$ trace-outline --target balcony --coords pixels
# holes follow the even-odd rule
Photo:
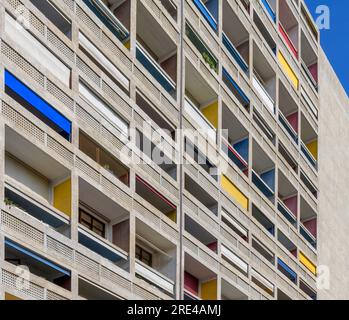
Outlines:
[[[252,182],[262,193],[267,198],[273,203],[275,199],[275,165],[268,156],[254,140],[253,147]]]
[[[275,72],[268,62],[268,61],[258,46],[254,43],[253,50],[254,48],[254,53],[253,66],[254,70],[252,82],[253,86],[260,98],[264,106],[274,115],[275,113],[276,84],[276,74]]]
[[[299,86],[299,79],[296,73],[292,68],[290,64],[286,59],[284,55],[281,51],[278,51],[278,60],[285,74],[288,78],[292,85],[294,86],[295,90],[298,90]]]
[[[302,291],[313,300],[317,300],[317,298],[316,289],[314,289],[309,286],[302,280],[300,280],[300,282],[299,286]]]
[[[176,245],[171,242],[159,234],[159,233],[137,218],[136,221],[136,248],[135,252],[136,256],[135,267],[136,276],[147,282],[168,295],[173,296],[174,294],[176,274]]]
[[[258,29],[259,32],[264,39],[270,50],[270,54],[272,55],[276,55],[276,43],[275,41],[259,16],[255,10],[254,9],[253,16],[253,20]]]
[[[268,294],[272,296],[274,296],[275,287],[273,283],[271,282],[257,271],[253,269],[251,269],[251,281]]]
[[[184,263],[184,284],[185,296],[191,300],[217,300],[217,275],[212,271],[191,256],[185,252]]]
[[[44,100],[32,90],[25,84],[8,71],[5,71],[5,93],[11,97],[25,109],[36,116],[40,120],[64,138],[70,142],[71,137],[72,127],[71,121],[69,120]]]
[[[219,3],[218,0],[193,0],[193,2],[204,18],[215,32],[219,31],[218,30],[218,7]]]
[[[274,266],[275,264],[275,255],[273,251],[268,248],[265,244],[258,239],[253,236],[252,239],[252,248],[257,252],[259,256],[264,258],[264,260],[268,262],[270,265]]]
[[[185,30],[186,35],[191,42],[198,51],[200,55],[209,67],[212,70],[216,73],[218,73],[219,65],[218,59],[213,54],[206,45],[205,43],[193,29],[188,23],[186,23]]]
[[[173,0],[160,0],[161,3],[173,19],[177,22],[178,18],[178,8],[176,4]]]
[[[109,301],[122,300],[122,299],[104,288],[103,288],[95,283],[80,276],[79,275],[78,282],[78,294],[80,299],[92,300],[97,301]]]
[[[243,209],[247,211],[249,210],[249,200],[245,194],[228,178],[224,175],[222,175],[221,178],[221,186],[222,190],[228,194],[233,200],[236,204],[237,204]]]
[[[262,212],[253,204],[252,207],[252,216],[261,226],[265,228],[265,230],[271,234],[273,236],[275,236],[275,224]]]
[[[274,23],[276,23],[276,0],[261,0],[262,3],[266,11]]]
[[[296,246],[283,232],[278,229],[277,235],[277,239],[280,244],[294,257],[297,258],[298,250]]]
[[[288,48],[297,60],[299,56],[299,24],[297,20],[289,6],[287,1],[279,1],[279,31],[285,42]]]
[[[177,66],[177,45],[148,10],[142,3],[141,1],[137,1],[137,34],[136,57],[137,59],[159,84],[176,100]]]
[[[234,80],[227,71],[223,68],[223,81],[232,93],[245,109],[249,111],[250,107],[250,100],[240,87]]]
[[[317,215],[316,213],[308,203],[301,196],[300,213],[300,228],[299,232],[303,237],[312,247],[316,249],[317,247]]]
[[[315,91],[318,91],[318,58],[317,54],[314,50],[303,30],[301,32],[301,65],[307,80],[309,83],[311,87],[315,89]]]
[[[237,50],[232,43],[224,33],[223,34],[223,43],[225,47],[226,47],[230,54],[238,64],[245,74],[248,74],[249,68],[247,64],[240,54]]]
[[[237,269],[245,275],[249,274],[248,273],[248,264],[231,250],[225,246],[223,245],[221,245],[221,251],[222,259],[223,259],[233,266],[233,267]]]
[[[278,209],[279,211],[286,219],[288,221],[295,227],[297,226],[297,219],[296,217],[290,209],[280,200],[278,202]]]
[[[256,108],[254,108],[253,111],[253,120],[256,125],[256,126],[265,137],[266,138],[274,145],[276,145],[276,135],[269,125],[268,124],[256,110]]]
[[[302,113],[301,122],[301,150],[303,154],[310,164],[316,171],[318,167],[317,157],[318,159],[318,137],[317,133],[313,127],[310,124],[303,114]]]
[[[317,188],[305,173],[301,170],[300,175],[301,180],[302,182],[305,186],[311,195],[312,194],[317,200],[318,196],[318,190]]]
[[[117,3],[112,0],[82,0],[86,5],[113,34],[123,43],[127,43],[129,39],[129,32],[125,25],[130,29],[130,1],[124,1],[117,5]],[[117,18],[120,17],[120,19]]]
[[[289,166],[294,172],[298,174],[299,170],[298,163],[286,148],[280,141],[278,151],[282,157]]]
[[[229,282],[223,279],[222,277],[221,282],[221,300],[235,301],[239,301],[248,300],[248,294],[237,287],[236,287]]]
[[[226,210],[222,207],[221,215],[221,219],[224,224],[230,229],[240,236],[240,238],[246,242],[250,241],[249,240],[249,232],[247,228],[245,226]]]
[[[277,266],[278,270],[286,276],[289,280],[295,284],[297,284],[297,276],[296,272],[295,272],[283,261],[279,258],[278,258],[277,262]]]

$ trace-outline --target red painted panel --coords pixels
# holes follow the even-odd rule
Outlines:
[[[297,196],[293,196],[295,197],[291,197],[283,201],[284,203],[293,214],[297,217]]]
[[[298,59],[298,52],[288,35],[284,28],[283,27],[281,23],[279,23],[279,30],[283,37],[287,45],[296,58]]]
[[[317,63],[314,64],[308,67],[309,70],[316,83],[318,83],[318,68]]]
[[[304,222],[303,224],[308,230],[316,239],[317,235],[317,221],[315,217],[314,219]]]
[[[286,118],[292,127],[295,131],[296,132],[298,133],[298,112],[295,112],[295,113],[288,115]]]
[[[184,275],[184,288],[189,292],[196,296],[200,295],[199,294],[199,280],[192,275],[187,272],[185,272]]]
[[[212,243],[207,245],[208,248],[215,252],[217,252],[217,241],[216,241]]]

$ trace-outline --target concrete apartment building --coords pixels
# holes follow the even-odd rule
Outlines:
[[[344,173],[348,164],[336,155],[348,153],[348,99],[319,45],[319,33],[303,0],[0,0],[1,78],[0,133],[0,299],[109,299],[264,300],[349,298],[347,281],[343,276],[348,270],[348,251],[344,246],[349,226],[345,191],[349,177],[336,168],[342,167]],[[330,274],[330,287],[317,287],[317,274],[322,266],[327,266]]]

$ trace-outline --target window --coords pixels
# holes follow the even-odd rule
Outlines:
[[[151,267],[152,265],[152,254],[147,251],[141,247],[137,245],[136,246],[136,259],[140,260],[142,262]]]
[[[105,236],[105,224],[93,216],[82,209],[80,209],[79,212],[79,223],[84,226],[88,228],[90,230],[104,238]]]

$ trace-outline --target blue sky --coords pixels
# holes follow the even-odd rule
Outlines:
[[[348,64],[349,56],[349,0],[305,0],[309,9],[316,20],[317,15],[316,12],[316,8],[320,5],[327,5],[330,10],[330,30],[321,30],[321,44],[346,91],[349,96],[349,62]]]

